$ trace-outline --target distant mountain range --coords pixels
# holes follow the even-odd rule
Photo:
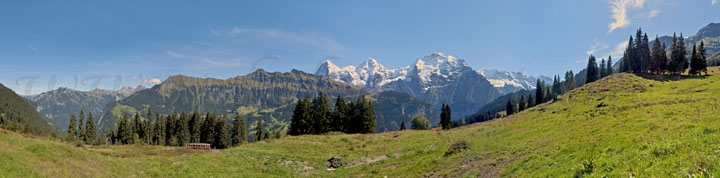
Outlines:
[[[432,116],[434,112],[430,105],[401,93],[381,93],[377,94],[364,89],[323,77],[295,70],[284,73],[276,72],[270,73],[261,69],[244,76],[240,76],[227,79],[199,78],[178,75],[170,77],[161,83],[149,89],[139,91],[122,100],[115,102],[111,102],[107,105],[99,118],[99,128],[104,129],[114,128],[118,118],[125,114],[131,115],[137,112],[144,113],[148,106],[154,113],[189,112],[197,111],[231,115],[238,114],[245,115],[248,120],[248,126],[252,126],[258,119],[263,119],[265,126],[271,129],[287,129],[298,97],[314,96],[321,92],[327,93],[333,106],[336,96],[343,96],[348,101],[354,101],[363,94],[367,95],[372,100],[378,115],[377,131],[389,131],[399,129],[399,125],[402,121],[409,122],[411,116],[421,113],[431,115],[430,119],[439,120]],[[248,130],[254,132],[253,127]]]
[[[372,91],[394,91],[408,94],[413,97],[429,103],[438,109],[443,104],[449,104],[453,111],[453,118],[459,118],[473,113],[483,106],[496,98],[505,94],[524,89],[528,90],[533,89],[537,78],[520,72],[510,72],[494,70],[481,70],[475,71],[462,59],[440,53],[435,53],[418,59],[413,63],[405,67],[393,69],[384,66],[371,57],[359,65],[340,67],[328,60],[321,64],[315,74],[360,87],[366,88]],[[541,77],[542,80],[551,80],[547,77]]]
[[[552,82],[552,78],[542,75],[537,77],[526,74],[522,72],[504,71],[493,69],[480,69],[476,71],[485,77],[495,87],[502,91],[505,94],[507,94],[522,90],[530,90],[535,89],[537,80],[539,79],[546,82]]]
[[[97,89],[89,91],[78,91],[63,87],[32,96],[30,100],[38,112],[51,122],[56,129],[64,132],[67,128],[70,116],[73,113],[78,114],[81,110],[85,112],[85,114],[92,113],[95,117],[96,121],[107,104],[112,101],[118,101],[128,96],[137,91],[145,89],[147,88],[141,85],[135,88],[128,87],[124,87],[119,90],[105,90]]]

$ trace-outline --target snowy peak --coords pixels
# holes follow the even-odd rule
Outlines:
[[[422,58],[417,59],[413,66],[413,72],[420,78],[423,83],[426,83],[431,81],[433,75],[441,77],[448,79],[459,74],[466,69],[471,69],[463,59],[459,59],[453,56],[447,56],[441,53],[436,52]]]
[[[528,75],[522,72],[506,71],[502,71],[494,69],[480,69],[476,71],[481,75],[488,79],[493,86],[500,89],[504,93],[510,93],[519,90],[531,90],[535,88],[535,84],[538,79],[548,82],[552,80],[548,77],[544,76],[537,77]]]

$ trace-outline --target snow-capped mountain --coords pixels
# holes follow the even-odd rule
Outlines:
[[[476,72],[462,59],[440,53],[433,53],[418,59],[412,64],[405,67],[393,69],[387,68],[380,64],[376,60],[371,58],[356,66],[339,67],[327,60],[317,69],[316,74],[329,77],[329,78],[376,91],[395,91],[407,93],[413,97],[435,105],[439,108],[443,104],[449,104],[453,110],[453,116],[461,117],[474,112],[485,104],[502,95],[501,91],[497,89],[484,77]]]
[[[545,76],[541,76],[537,77],[528,75],[522,72],[508,71],[502,71],[494,69],[480,69],[476,71],[481,75],[488,79],[493,86],[499,89],[504,93],[511,93],[520,90],[530,90],[535,89],[535,86],[538,79],[542,80],[546,82],[552,82],[552,78]]]
[[[397,69],[390,69],[385,67],[376,60],[372,58],[369,58],[362,63],[356,66],[346,66],[341,68],[332,63],[331,61],[327,60],[320,66],[316,72],[316,75],[328,76],[329,78],[333,79],[357,86],[372,89],[374,89],[387,83],[392,81],[404,79],[407,72],[408,67]]]

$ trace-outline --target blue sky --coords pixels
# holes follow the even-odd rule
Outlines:
[[[526,72],[533,75],[561,74],[570,69],[577,71],[583,68],[590,53],[606,58],[610,54],[619,58],[624,47],[622,43],[640,26],[651,36],[681,32],[689,36],[708,23],[720,21],[720,5],[714,0],[629,0],[465,1],[420,1],[414,0],[374,1],[243,1],[28,1],[0,0],[0,82],[20,94],[35,94],[62,86],[82,90],[97,88],[116,89],[121,86],[152,85],[171,75],[180,74],[201,77],[225,78],[247,74],[255,68],[284,72],[296,69],[312,73],[323,58],[330,58],[338,65],[356,65],[370,57],[375,58],[388,67],[403,67],[432,52],[441,52],[464,59],[475,69],[484,68]]]

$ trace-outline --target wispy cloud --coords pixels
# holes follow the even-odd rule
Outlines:
[[[649,19],[652,18],[656,17],[660,12],[660,10],[654,9],[656,10],[652,10],[648,13],[648,17]]]
[[[589,49],[586,52],[587,55],[595,54],[596,52],[609,48],[609,45],[607,44],[596,42],[595,44],[591,45]]]
[[[33,46],[27,46],[27,49],[34,51],[39,51],[39,49],[37,47]]]
[[[643,8],[645,0],[615,0],[610,2],[611,6],[612,17],[615,21],[608,25],[609,29],[608,34],[615,30],[621,28],[627,27],[631,22],[629,18],[628,13],[630,9],[636,9]]]
[[[344,50],[345,47],[333,39],[321,34],[310,32],[293,32],[277,29],[261,29],[243,28],[235,27],[224,32],[211,29],[210,32],[214,35],[221,37],[229,37],[241,41],[264,40],[275,40],[280,42],[300,44],[301,45],[310,45],[319,48],[333,50]]]
[[[619,60],[623,55],[627,47],[628,43],[628,41],[623,41],[616,45],[614,49],[605,55],[608,56],[616,56],[616,60]]]
[[[713,5],[717,3],[717,0],[712,0],[711,3],[711,5]]]

